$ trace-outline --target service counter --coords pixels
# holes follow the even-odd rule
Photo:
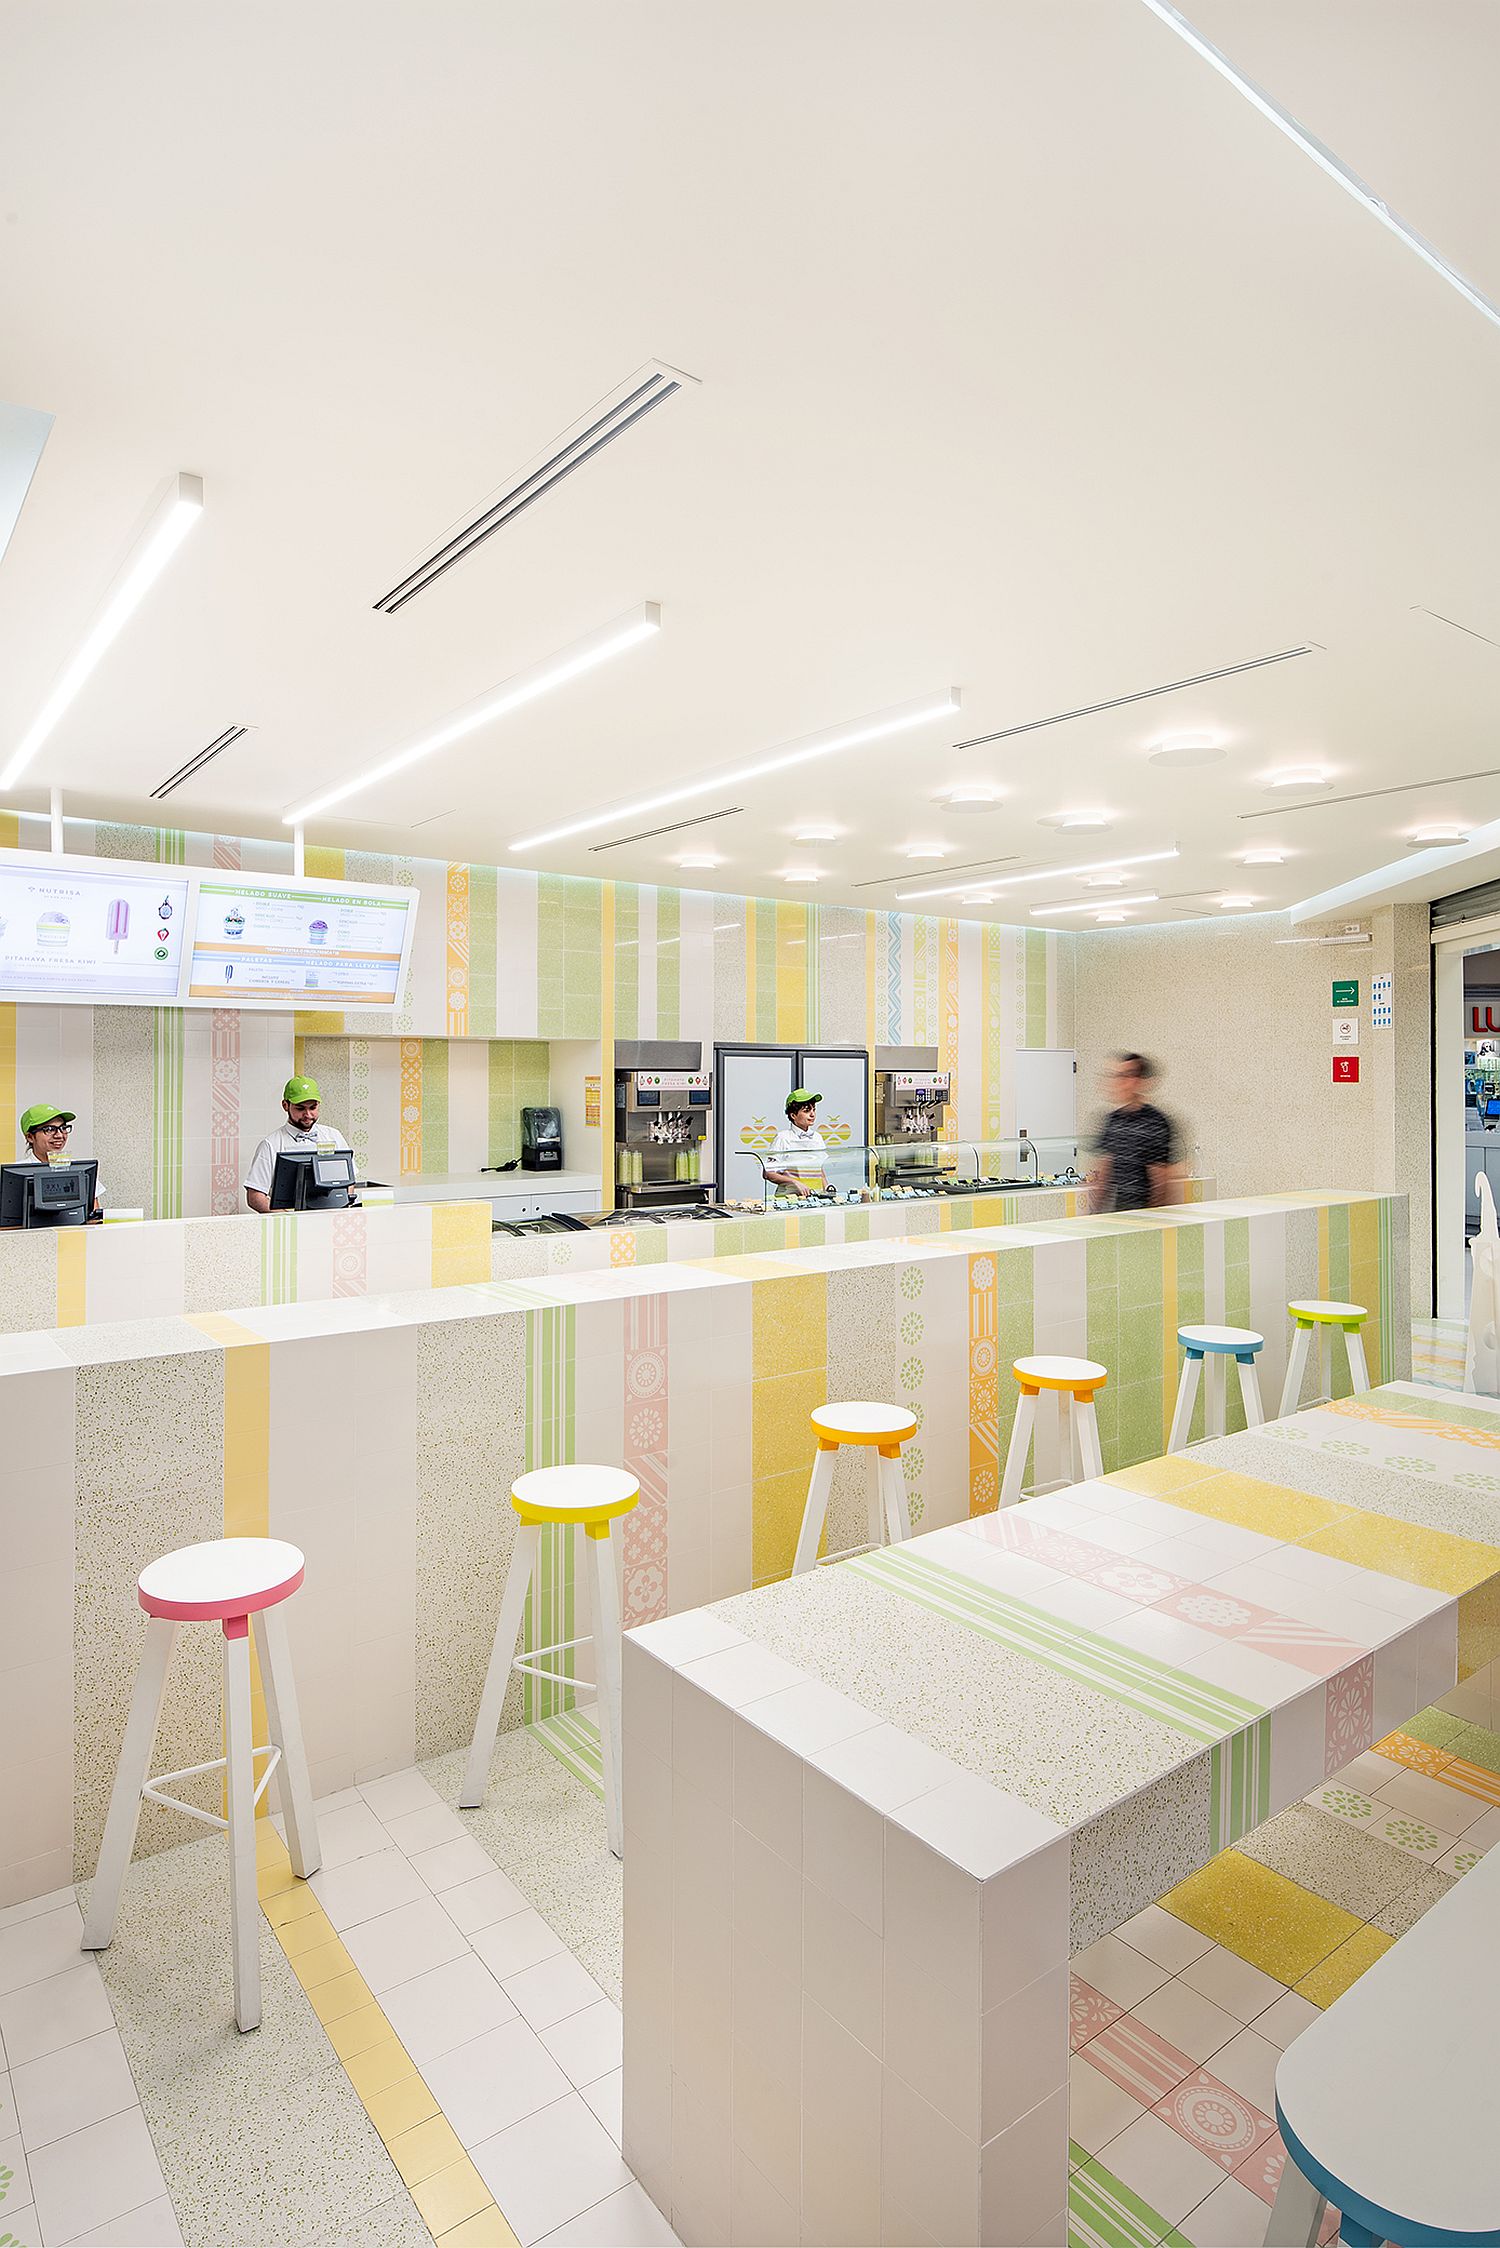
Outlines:
[[[153,1556],[224,1533],[286,1536],[306,1553],[307,1580],[288,1610],[307,1745],[319,1794],[460,1745],[471,1729],[513,1535],[505,1491],[519,1470],[577,1458],[624,1464],[644,1493],[624,1528],[622,1612],[629,1627],[781,1579],[792,1557],[809,1465],[808,1411],[830,1397],[875,1395],[910,1408],[920,1429],[905,1458],[913,1518],[924,1531],[990,1511],[1015,1403],[1009,1361],[1032,1349],[1088,1353],[1110,1369],[1098,1419],[1109,1467],[1161,1453],[1178,1381],[1177,1322],[1221,1318],[1263,1330],[1266,1395],[1280,1383],[1290,1295],[1350,1295],[1372,1307],[1365,1344],[1375,1380],[1410,1372],[1405,1199],[1394,1196],[1307,1193],[1112,1218],[1087,1218],[459,1285],[68,1327],[0,1338],[0,1582],[6,1605],[0,1639],[0,1906],[44,1893],[93,1868],[143,1628],[134,1579]],[[213,1632],[186,1630],[172,1675],[157,1761],[181,1768],[219,1754],[218,1646]],[[566,1544],[549,1551],[541,1623],[550,1642],[587,1630]],[[833,1548],[859,1541],[864,1507],[858,1462],[841,1461],[829,1526]],[[516,1681],[507,1722],[557,1713],[569,1690]],[[180,1842],[180,1822],[146,1804],[141,1848]]]

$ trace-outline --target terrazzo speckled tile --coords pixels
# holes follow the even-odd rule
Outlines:
[[[1296,1804],[1238,1840],[1238,1850],[1362,1920],[1369,1921],[1412,1885],[1410,1857],[1374,1836],[1306,1804]]]
[[[1430,1865],[1420,1868],[1416,1878],[1387,1904],[1369,1916],[1372,1926],[1394,1938],[1403,1934],[1451,1889],[1457,1876]]]
[[[1303,1976],[1294,1986],[1298,1995],[1323,2008],[1330,2006],[1370,1966],[1390,1948],[1395,1939],[1378,1928],[1366,1927],[1356,1930]]]
[[[1296,1431],[1296,1422],[1275,1423],[1274,1433],[1259,1431],[1211,1441],[1195,1448],[1194,1458],[1209,1465],[1238,1463],[1248,1472],[1295,1490],[1397,1521],[1408,1521],[1482,1542],[1495,1526],[1495,1495],[1483,1488],[1398,1473],[1375,1462],[1316,1449]]]
[[[1159,1899],[1163,1908],[1283,1984],[1295,1985],[1333,1951],[1361,1930],[1358,1918],[1236,1850],[1228,1850]]]

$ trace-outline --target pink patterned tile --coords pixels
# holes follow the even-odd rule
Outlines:
[[[1226,2173],[1235,2174],[1277,2130],[1274,2122],[1238,2093],[1202,2069],[1195,2070],[1154,2106],[1153,2112],[1189,2143],[1215,2161]]]
[[[1122,2017],[1124,2009],[1075,1975],[1070,1975],[1070,2041],[1072,2050],[1076,2051]]]
[[[1169,2095],[1197,2066],[1190,2057],[1172,2046],[1145,2023],[1126,2013],[1088,2043],[1085,2056],[1093,2065],[1144,2106],[1150,2106]]]
[[[1024,1507],[1016,1506],[987,1515],[971,1518],[961,1525],[965,1531],[991,1545],[1074,1576],[1083,1576],[1120,1559],[1112,1550],[1044,1524],[1030,1520]]]
[[[1327,1678],[1363,1658],[1369,1651],[1324,1631],[1319,1626],[1293,1618],[1276,1616],[1239,1634],[1238,1644],[1287,1661],[1315,1675]]]
[[[1190,1584],[1158,1601],[1164,1613],[1225,1638],[1238,1638],[1242,1633],[1279,1620],[1273,1612],[1210,1585]]]
[[[1373,1733],[1374,1653],[1364,1655],[1327,1679],[1325,1690],[1325,1777],[1332,1777],[1370,1745]]]
[[[1084,1581],[1143,1605],[1161,1604],[1171,1595],[1190,1589],[1189,1581],[1168,1571],[1125,1556],[1115,1556],[1104,1565],[1086,1572]]]

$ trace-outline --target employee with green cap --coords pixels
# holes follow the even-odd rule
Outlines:
[[[44,1101],[29,1106],[20,1117],[20,1128],[29,1152],[17,1160],[45,1165],[68,1161],[67,1143],[76,1114]],[[97,1191],[92,1213],[96,1217],[103,1215]]]
[[[268,1213],[277,1155],[309,1152],[316,1148],[345,1149],[350,1145],[337,1129],[319,1122],[320,1092],[316,1081],[303,1076],[292,1076],[284,1086],[282,1104],[287,1122],[260,1141],[244,1184],[248,1208],[259,1213]],[[358,1199],[351,1190],[348,1201],[352,1207]]]
[[[827,1184],[823,1164],[827,1144],[816,1127],[816,1110],[822,1096],[799,1086],[788,1095],[786,1103],[787,1125],[778,1132],[763,1169],[767,1182],[803,1198],[822,1189]]]

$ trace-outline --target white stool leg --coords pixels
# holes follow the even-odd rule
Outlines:
[[[1085,1479],[1078,1417],[1075,1401],[1067,1392],[1057,1392],[1060,1465],[1064,1468],[1065,1488]]]
[[[617,1859],[623,1855],[620,1791],[621,1753],[621,1660],[618,1594],[612,1536],[588,1536],[594,1559],[594,1587],[593,1646],[596,1674],[607,1838],[609,1849]]]
[[[837,1448],[819,1444],[814,1461],[791,1573],[804,1573],[816,1566],[819,1544],[822,1537],[833,1480]]]
[[[1226,1431],[1227,1395],[1226,1362],[1221,1353],[1210,1354],[1205,1366],[1205,1434],[1211,1438],[1222,1437]]]
[[[148,1781],[177,1624],[167,1619],[152,1616],[148,1623],[91,1894],[90,1908],[81,1940],[82,1949],[106,1948],[112,1940],[123,1879],[133,1853],[143,1787]]]
[[[884,1487],[878,1450],[865,1446],[868,1464],[866,1507],[866,1545],[873,1550],[879,1549],[885,1541],[885,1510]]]
[[[281,1752],[275,1780],[278,1801],[285,1823],[287,1844],[294,1875],[305,1879],[320,1869],[321,1857],[284,1615],[280,1604],[255,1613],[252,1619],[271,1740]]]
[[[1183,1363],[1172,1424],[1167,1446],[1168,1453],[1178,1452],[1186,1446],[1199,1382],[1202,1360],[1194,1355],[1186,1353]]]
[[[536,1524],[519,1524],[504,1590],[496,1632],[459,1799],[460,1808],[476,1808],[481,1805],[524,1616],[525,1603],[535,1567],[541,1532]]]
[[[254,1825],[253,1731],[251,1709],[249,1637],[242,1617],[238,1634],[224,1637],[224,1669],[226,1725],[226,1769],[235,2017],[241,2032],[258,2028],[261,2018],[259,1926]]]
[[[1091,1393],[1086,1399],[1073,1399],[1073,1415],[1075,1431],[1082,1462],[1082,1480],[1101,1479],[1104,1472],[1094,1399]]]
[[[1264,1413],[1258,1379],[1258,1369],[1254,1356],[1236,1361],[1246,1429],[1264,1425]]]
[[[1288,2156],[1279,2182],[1265,2237],[1265,2248],[1316,2248],[1327,2199],[1302,2174]]]
[[[912,1533],[901,1453],[898,1449],[890,1453],[876,1452],[876,1475],[881,1488],[884,1532],[886,1543],[898,1543],[909,1539]]]
[[[1354,1330],[1346,1330],[1344,1338],[1353,1393],[1367,1391],[1371,1386],[1364,1352],[1361,1332]]]
[[[1299,1407],[1312,1333],[1312,1328],[1298,1324],[1294,1331],[1279,1411],[1279,1418],[1290,1417]]]
[[[999,1507],[1011,1505],[1019,1499],[1026,1461],[1031,1443],[1036,1413],[1036,1397],[1024,1391],[1018,1399],[999,1496]]]

